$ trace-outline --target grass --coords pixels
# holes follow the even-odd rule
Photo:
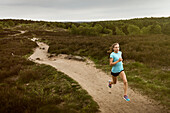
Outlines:
[[[82,112],[86,113],[87,112],[94,112],[98,111],[98,106],[96,102],[92,101],[92,97],[88,95],[86,91],[82,89],[80,85],[72,79],[70,78],[66,75],[60,72],[58,72],[53,68],[49,66],[43,65],[34,65],[30,67],[33,69],[31,70],[42,70],[40,71],[36,71],[38,75],[36,75],[40,78],[35,78],[35,75],[29,74],[29,77],[27,70],[25,73],[27,77],[23,77],[23,75],[19,73],[20,79],[17,80],[15,85],[10,86],[6,83],[1,84],[0,86],[1,90],[0,91],[0,95],[2,98],[0,101],[1,104],[0,109],[1,107],[0,112],[7,113],[11,112],[12,113],[16,112],[19,113],[25,113],[23,112],[32,113],[38,113],[42,112],[46,113],[57,112],[63,112],[61,113],[68,112],[78,112],[76,113]],[[31,81],[24,81],[28,78]]]
[[[170,75],[169,67],[170,63],[170,36],[164,35],[157,35],[135,36],[123,36],[101,37],[89,37],[85,36],[71,35],[67,33],[61,32],[44,32],[42,36],[38,31],[34,34],[43,40],[47,40],[48,44],[50,45],[49,52],[52,53],[59,54],[61,53],[77,55],[89,57],[91,59],[95,62],[97,68],[100,68],[106,72],[110,74],[109,58],[109,54],[107,54],[107,50],[109,50],[109,48],[113,43],[118,42],[120,45],[124,60],[129,63],[124,65],[129,83],[130,86],[144,94],[149,96],[159,102],[163,105],[170,106],[169,99],[168,100],[170,91],[169,87]]]
[[[37,45],[24,38],[36,37],[49,44],[49,53],[53,53],[58,54],[62,53],[76,55],[84,56],[88,57],[94,61],[96,65],[96,67],[101,69],[107,73],[110,73],[109,59],[109,55],[107,52],[112,44],[116,42],[120,43],[121,50],[123,53],[125,71],[127,76],[129,85],[136,90],[140,91],[140,92],[149,96],[159,102],[163,105],[170,106],[169,100],[170,88],[169,90],[170,73],[169,69],[170,61],[170,36],[164,35],[157,35],[135,36],[121,36],[89,37],[85,36],[73,35],[69,34],[69,32],[63,30],[57,32],[51,31],[47,31],[41,30],[32,30],[25,33],[20,36],[16,37],[9,37],[9,35],[7,39],[0,40],[0,65],[1,89],[1,94],[4,99],[5,100],[1,101],[2,105],[10,100],[11,104],[5,104],[7,108],[11,108],[15,110],[19,110],[18,112],[25,110],[27,110],[23,112],[37,111],[35,112],[67,112],[65,108],[67,108],[71,112],[92,112],[97,111],[97,104],[93,101],[92,101],[88,95],[83,95],[84,91],[80,88],[80,86],[65,76],[61,73],[57,72],[58,74],[53,73],[49,76],[42,76],[47,70],[43,73],[35,71],[41,69],[41,66],[36,67],[34,63],[26,60],[28,54],[31,54],[33,48]],[[16,76],[17,75],[21,76],[16,83],[11,81],[5,80],[10,77]],[[54,94],[57,92],[54,98],[48,93]],[[15,56],[11,57],[11,52],[14,52]],[[53,86],[55,81],[59,80],[55,86]],[[82,99],[79,105],[76,103],[79,100]],[[7,109],[2,107],[2,111]],[[12,112],[10,111],[4,111],[7,112]],[[38,76],[33,76],[36,74]],[[56,103],[53,101],[56,100]],[[78,92],[75,94],[73,93]],[[29,103],[36,103],[32,104]]]
[[[170,71],[161,69],[156,67],[150,67],[143,63],[132,60],[125,60],[124,63],[124,67],[125,71],[128,81],[129,86],[134,90],[146,95],[155,100],[159,103],[168,107],[169,105],[170,107],[170,94]],[[101,63],[101,60],[97,60],[92,58],[89,59],[93,60],[96,65],[96,68],[102,69],[103,71],[109,75],[110,75],[110,73],[111,67],[107,64],[109,61],[107,57],[104,57],[102,60],[103,63]],[[120,81],[122,81],[121,78]]]
[[[34,64],[33,62],[26,60],[23,56],[27,54],[32,53],[32,48],[36,47],[36,44],[28,40],[28,39],[16,37],[8,37],[8,39],[1,39],[0,42],[0,62],[1,60],[0,67],[0,77],[2,81],[4,79],[11,76],[18,75],[19,71],[25,68],[25,66],[31,65]]]
[[[0,39],[5,38],[6,38],[10,35],[13,35],[21,32],[17,31],[17,30],[6,29],[2,30],[4,31],[0,31]]]
[[[0,97],[1,95],[0,104],[0,112],[3,113],[52,113],[56,112],[63,113],[67,112],[74,113],[84,113],[89,112],[93,113],[98,111],[99,107],[95,101],[93,101],[92,97],[88,95],[88,93],[84,90],[81,87],[77,82],[70,78],[66,75],[58,71],[52,67],[45,65],[36,64],[28,60],[27,61],[28,56],[32,53],[33,48],[37,47],[36,43],[26,39],[31,37],[26,35],[23,38],[23,34],[22,36],[9,36],[0,40]]]
[[[170,102],[169,104],[170,98],[169,100],[170,96],[170,81],[169,74],[170,76],[170,71],[163,71],[158,68],[151,68],[142,63],[138,62],[128,62],[130,63],[125,63],[124,67],[125,67],[126,72],[128,81],[130,86],[137,89],[142,93],[149,96],[157,101],[158,101],[164,105],[169,106],[170,106]]]
[[[99,60],[108,55],[107,51],[112,44],[116,42],[120,43],[121,50],[123,54],[124,59],[129,59],[144,63],[152,67],[168,67],[169,69],[170,59],[170,54],[169,56],[170,50],[169,44],[170,42],[170,36],[164,35],[156,35],[136,36],[120,36],[100,37],[91,37],[74,35],[70,35],[69,32],[64,32],[66,31],[60,32],[40,31],[36,31],[32,32],[28,32],[28,35],[32,33],[36,35],[36,37],[40,38],[43,40],[48,40],[48,44],[50,45],[49,52],[58,54],[62,53],[73,54],[83,56],[90,56],[94,58]],[[158,54],[162,54],[162,56],[157,61]]]

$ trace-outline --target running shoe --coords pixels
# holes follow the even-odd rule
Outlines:
[[[112,87],[111,80],[109,80],[109,84],[108,85],[110,89]]]
[[[130,101],[130,100],[127,95],[123,95],[125,96],[123,97],[126,101]]]

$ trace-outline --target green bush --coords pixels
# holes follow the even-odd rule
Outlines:
[[[151,25],[150,33],[153,34],[161,34],[161,26],[157,24],[158,25]]]
[[[140,33],[140,28],[137,26],[133,25],[129,25],[127,29],[129,33],[129,35],[139,35]]]
[[[0,32],[4,31],[3,30],[3,26],[4,25],[0,24]]]
[[[141,30],[141,34],[147,35],[145,34],[150,34],[151,26],[147,26],[149,27],[143,27]]]
[[[170,35],[170,22],[168,23],[164,23],[163,25],[162,32],[165,34]]]
[[[120,35],[125,36],[125,34],[122,30],[117,27],[116,28],[116,32],[115,30],[116,34],[116,35]]]

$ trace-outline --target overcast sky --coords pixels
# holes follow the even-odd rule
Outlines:
[[[132,18],[153,17],[169,17],[170,15],[170,0],[0,0],[0,19],[28,19],[35,20],[56,21],[89,21],[108,20],[130,19]]]

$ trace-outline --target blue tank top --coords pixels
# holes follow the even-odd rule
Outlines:
[[[112,67],[111,71],[114,73],[117,73],[123,70],[123,65],[121,60],[120,62],[119,62],[113,66]],[[119,52],[117,53],[112,52],[110,55],[110,58],[113,58],[113,62],[118,61],[119,58],[122,58],[122,52],[121,51],[117,51]]]

